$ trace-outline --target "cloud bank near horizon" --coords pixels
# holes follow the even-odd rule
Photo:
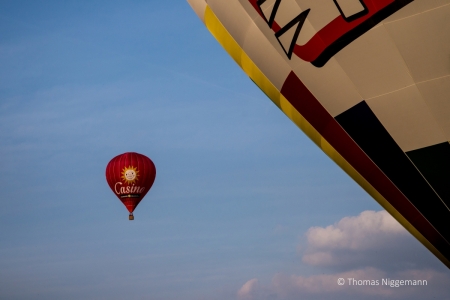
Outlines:
[[[401,226],[398,222],[385,211],[365,211],[357,216],[343,218],[335,224],[324,227],[310,227],[305,234],[306,240],[306,246],[299,246],[303,264],[318,268],[321,274],[312,276],[290,275],[279,273],[275,274],[269,284],[263,284],[256,278],[250,279],[237,291],[237,299],[242,300],[265,299],[263,300],[276,299],[291,300],[305,297],[309,299],[346,299],[350,297],[363,296],[367,299],[377,299],[381,297],[389,299],[446,299],[450,293],[448,285],[450,278],[448,270]],[[407,286],[391,287],[388,280],[412,280],[417,286]],[[338,285],[338,278],[344,279],[344,285]]]

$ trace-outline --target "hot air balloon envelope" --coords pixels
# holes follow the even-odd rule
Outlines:
[[[332,159],[414,236],[446,265],[450,267],[450,63],[450,0],[191,0],[187,0],[212,34],[234,60],[261,90]]]
[[[156,169],[154,163],[146,156],[138,153],[128,152],[114,157],[108,164],[106,168],[106,179],[112,191],[125,206],[130,214],[130,220],[134,220],[133,212],[144,196],[148,193],[154,182],[156,174]]]

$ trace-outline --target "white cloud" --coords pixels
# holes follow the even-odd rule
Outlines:
[[[335,224],[325,227],[312,227],[306,232],[307,245],[302,258],[303,262],[310,265],[317,266],[341,268],[356,268],[362,265],[376,267],[384,270],[393,268],[402,269],[406,267],[413,268],[421,265],[425,266],[430,264],[434,266],[440,263],[391,216],[385,211],[365,211],[355,217],[345,217]]]
[[[249,299],[249,300],[254,298],[254,293],[258,288],[258,279],[254,278],[246,282],[239,290],[237,294],[239,299],[240,299],[244,300]]]
[[[400,224],[385,211],[365,211],[356,217],[345,217],[336,224],[325,227],[327,228],[317,227],[313,227],[308,230],[307,235],[308,244],[312,247],[323,249],[340,249],[363,250],[377,246],[380,237],[391,235],[398,236],[408,234]]]
[[[365,211],[354,217],[345,217],[335,224],[325,227],[312,227],[306,233],[306,246],[297,248],[305,249],[302,253],[302,261],[308,265],[320,267],[321,274],[308,276],[290,275],[279,273],[274,276],[271,283],[266,285],[262,284],[255,278],[244,284],[238,293],[239,299],[275,299],[279,300],[310,299],[348,299],[354,297],[364,297],[364,299],[447,299],[450,292],[450,274],[443,264],[439,261],[407,232],[398,222],[385,211]],[[427,280],[427,286],[412,286],[392,287],[383,283],[383,279],[400,280]],[[345,284],[340,286],[337,282],[339,278],[344,278]]]

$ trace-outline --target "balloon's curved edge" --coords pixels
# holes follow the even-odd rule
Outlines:
[[[371,196],[387,211],[409,232],[431,252],[445,265],[450,269],[450,258],[444,255],[395,208],[328,142],[293,106],[260,70],[230,34],[204,0],[187,0],[205,24],[210,32],[228,53],[257,86],[271,99],[273,103],[317,145],[324,152]]]
[[[204,23],[205,23],[204,19],[205,11],[207,5],[205,1],[206,0],[187,0],[191,7],[197,15],[202,21]]]

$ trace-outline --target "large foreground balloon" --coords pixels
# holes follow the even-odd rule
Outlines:
[[[148,192],[152,186],[156,175],[156,168],[152,161],[147,157],[141,154],[132,152],[128,152],[114,157],[108,164],[106,170],[106,179],[110,187],[113,192],[125,206],[130,213],[129,217],[130,221],[134,219],[133,212],[142,199]]]
[[[319,147],[375,199],[413,235],[445,264],[450,268],[450,112],[450,0],[187,0],[212,34],[242,69],[281,110],[316,143]]]

